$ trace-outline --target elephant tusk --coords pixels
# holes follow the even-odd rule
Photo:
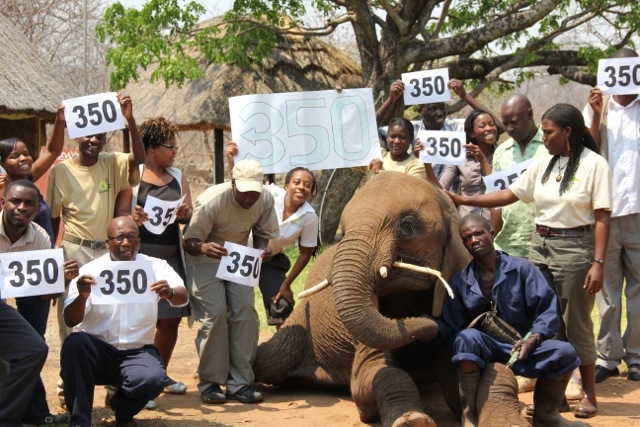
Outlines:
[[[381,266],[383,267],[380,267],[379,273],[382,278],[386,278],[387,276],[387,270],[386,266]]]
[[[324,279],[323,281],[312,287],[299,293],[298,298],[302,299],[319,292],[325,288],[329,285],[328,279]]]
[[[396,261],[393,266],[410,270],[424,273],[432,275],[438,278],[441,282],[447,291],[451,299],[453,299],[454,295],[452,290],[450,286],[447,282],[442,275],[440,271],[426,267],[419,266],[402,262]]]

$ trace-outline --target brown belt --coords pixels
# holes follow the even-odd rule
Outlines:
[[[581,237],[584,233],[592,230],[594,226],[590,225],[580,226],[572,228],[561,229],[548,227],[539,225],[536,224],[535,232],[539,235],[545,237]]]
[[[85,239],[66,233],[65,233],[62,239],[73,244],[81,245],[82,246],[96,250],[101,250],[106,249],[106,242],[101,240],[95,241]]]

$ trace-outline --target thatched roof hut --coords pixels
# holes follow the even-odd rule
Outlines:
[[[0,139],[13,136],[19,137],[25,141],[34,155],[39,153],[39,146],[45,143],[46,138],[45,123],[52,123],[55,119],[57,107],[63,99],[79,96],[64,79],[52,70],[51,64],[47,63],[21,32],[17,29],[9,19],[0,13],[0,56],[2,60],[2,66],[0,70]]]
[[[230,130],[228,98],[240,95],[322,90],[329,89],[337,85],[344,87],[361,87],[361,69],[356,63],[336,48],[313,37],[284,36],[279,38],[278,44],[273,54],[258,64],[245,68],[234,65],[203,64],[205,77],[186,83],[180,88],[174,85],[166,89],[163,81],[149,82],[153,69],[142,71],[138,82],[130,83],[123,92],[131,96],[137,120],[160,115],[172,120],[181,131],[215,131],[215,182],[222,181],[223,157],[223,131]],[[200,24],[201,27],[220,22],[220,18],[213,18]],[[201,149],[203,155],[207,150]]]

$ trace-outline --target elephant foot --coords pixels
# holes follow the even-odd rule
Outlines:
[[[403,414],[393,423],[391,427],[436,427],[436,423],[432,418],[425,414],[420,412],[411,411]]]
[[[477,395],[478,419],[478,427],[530,427],[531,424],[521,414],[518,396],[518,387],[516,379],[512,372],[503,365],[499,364],[488,364],[482,374],[480,380]]]

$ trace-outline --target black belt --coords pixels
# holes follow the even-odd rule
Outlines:
[[[572,228],[561,229],[548,227],[539,225],[536,224],[535,232],[539,235],[545,237],[581,237],[584,233],[592,230],[594,226],[590,225],[580,226]]]
[[[106,242],[102,240],[95,241],[91,240],[83,239],[79,237],[65,233],[62,239],[73,244],[81,245],[82,246],[96,250],[100,250],[107,249]]]

